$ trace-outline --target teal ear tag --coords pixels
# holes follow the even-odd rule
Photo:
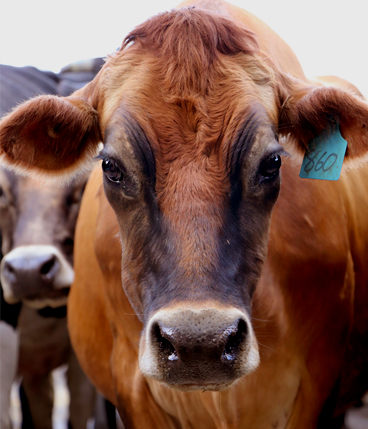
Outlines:
[[[339,179],[345,154],[347,147],[347,142],[341,135],[339,128],[339,124],[337,123],[328,127],[318,136],[310,140],[304,157],[300,172],[300,177],[304,178],[324,180],[331,180],[335,181]]]

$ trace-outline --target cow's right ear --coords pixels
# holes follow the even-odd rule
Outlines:
[[[75,169],[90,157],[95,155],[101,138],[97,111],[92,106],[82,99],[73,96],[64,98],[50,95],[43,95],[30,100],[22,104],[2,119],[0,123],[0,158],[8,166],[22,171],[33,170],[46,173],[63,173]]]

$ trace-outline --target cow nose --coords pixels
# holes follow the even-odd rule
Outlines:
[[[218,359],[225,365],[231,365],[237,358],[241,349],[242,344],[246,342],[248,328],[246,323],[243,319],[239,319],[223,329],[219,332],[203,332],[199,335],[182,333],[181,330],[174,327],[166,326],[157,322],[152,328],[153,341],[158,345],[160,352],[164,359],[172,362],[181,361],[184,365],[189,364],[194,360],[210,357],[212,359]]]
[[[3,277],[11,284],[41,282],[52,283],[57,273],[60,268],[60,264],[57,260],[55,255],[50,253],[41,254],[25,257],[11,256],[4,261],[3,270]]]
[[[143,374],[150,376],[182,390],[220,390],[228,386],[238,378],[253,371],[258,365],[259,359],[258,348],[248,316],[243,312],[234,308],[221,310],[217,308],[207,308],[195,310],[190,309],[168,310],[161,310],[154,315],[148,324],[146,333],[141,342],[140,367]]]
[[[66,293],[65,288],[69,288],[74,278],[74,272],[72,267],[61,253],[56,247],[49,245],[31,245],[27,246],[20,246],[5,255],[1,263],[0,276],[5,298],[8,302],[13,303],[22,300],[56,299],[60,294],[65,298]]]

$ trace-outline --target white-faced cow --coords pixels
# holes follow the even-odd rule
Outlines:
[[[92,82],[68,98],[45,96],[26,102],[1,122],[1,149],[3,160],[18,169],[68,175],[78,170],[96,153],[100,140],[105,145],[98,157],[102,162],[91,176],[84,195],[76,233],[75,254],[75,278],[68,305],[70,334],[80,362],[95,385],[117,406],[127,428],[188,428],[297,429],[326,428],[366,391],[368,360],[367,266],[368,246],[368,168],[344,172],[338,181],[299,179],[300,161],[310,141],[336,123],[348,143],[345,159],[349,166],[357,165],[368,152],[368,105],[354,86],[338,78],[307,80],[293,51],[268,27],[254,16],[222,1],[202,1],[193,7],[190,1],[181,8],[157,16],[140,25],[127,36],[120,51],[108,58],[104,67]]]
[[[68,382],[71,396],[70,417],[71,427],[84,429],[93,409],[94,389],[86,378],[77,361],[71,346],[66,323],[66,306],[67,296],[74,277],[73,262],[73,246],[75,225],[83,191],[88,175],[83,175],[65,186],[20,176],[0,166],[0,227],[2,242],[1,248],[3,257],[0,267],[0,276],[6,302],[2,300],[1,319],[9,324],[1,324],[1,428],[9,428],[9,390],[16,371],[22,376],[22,394],[23,427],[52,428],[53,393],[51,371],[63,364],[69,363]],[[67,94],[91,80],[96,74],[93,69],[76,72],[65,71],[59,74],[44,72],[32,67],[19,68],[0,65],[1,78],[0,113],[4,114],[21,101],[40,93]],[[16,334],[9,325],[19,328],[19,347]],[[20,302],[25,303],[18,318]]]

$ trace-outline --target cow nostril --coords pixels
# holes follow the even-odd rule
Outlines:
[[[55,264],[56,260],[56,258],[53,254],[47,261],[43,263],[40,269],[40,273],[43,275],[47,275],[52,269]]]
[[[15,274],[15,271],[11,264],[9,262],[5,262],[4,266],[4,270],[9,273],[11,274]]]
[[[160,352],[163,356],[165,358],[172,362],[178,360],[177,352],[176,352],[175,348],[171,342],[167,337],[169,337],[170,333],[165,330],[160,328],[159,324],[155,324],[153,327],[153,335],[159,347],[160,351]]]
[[[6,277],[9,282],[16,282],[17,277],[16,270],[8,261],[5,261],[3,269],[4,277]]]
[[[237,329],[231,332],[229,336],[222,355],[222,358],[227,361],[234,361],[238,356],[241,344],[245,341],[247,334],[248,330],[246,322],[243,319],[239,319]]]

